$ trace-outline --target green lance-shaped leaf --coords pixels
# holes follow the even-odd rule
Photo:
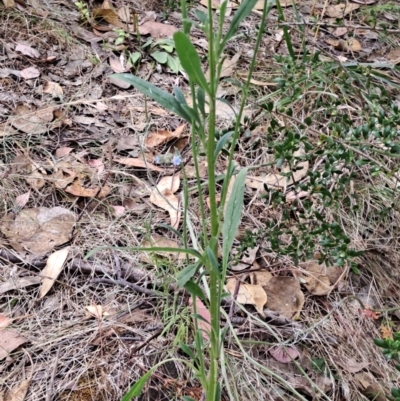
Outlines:
[[[145,95],[156,101],[157,103],[186,120],[186,121],[191,122],[192,118],[182,107],[179,101],[172,95],[164,91],[152,84],[146,81],[131,74],[114,74],[110,76],[126,82],[134,86],[134,87]]]
[[[130,389],[126,395],[120,400],[123,401],[131,401],[133,397],[137,397],[141,395],[143,388],[145,384],[149,379],[150,378],[153,371],[149,370],[146,374],[141,377]]]
[[[228,199],[224,215],[224,220],[222,234],[223,232],[223,267],[226,268],[236,234],[240,224],[243,204],[245,183],[247,169],[243,169],[238,174],[234,183],[229,199]]]
[[[195,48],[188,37],[182,32],[178,31],[173,36],[175,43],[176,50],[181,64],[183,68],[188,75],[190,80],[199,85],[205,92],[210,93],[210,90],[203,72],[201,66],[200,58]]]

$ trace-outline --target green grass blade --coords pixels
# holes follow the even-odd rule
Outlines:
[[[151,376],[153,370],[149,370],[146,374],[141,377],[130,389],[126,395],[120,400],[123,401],[131,401],[133,397],[137,397],[141,395],[144,386]]]

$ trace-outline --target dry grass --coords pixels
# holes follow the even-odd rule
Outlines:
[[[0,312],[15,319],[11,327],[24,335],[28,341],[8,358],[0,362],[0,389],[12,389],[26,378],[32,378],[26,400],[120,400],[131,384],[156,363],[169,358],[174,360],[156,370],[141,400],[173,400],[185,395],[201,399],[201,389],[193,374],[178,358],[184,358],[178,342],[192,343],[193,336],[186,294],[176,291],[174,276],[182,264],[166,257],[146,264],[141,254],[125,249],[114,252],[102,250],[86,262],[83,257],[98,246],[136,247],[155,233],[177,240],[175,235],[160,225],[166,221],[166,214],[153,206],[146,200],[146,187],[151,187],[161,177],[156,173],[134,170],[109,161],[108,139],[136,135],[141,146],[148,130],[159,128],[176,128],[180,122],[172,116],[150,114],[145,117],[141,96],[134,94],[128,101],[105,101],[111,112],[100,121],[108,125],[104,130],[75,124],[65,129],[39,135],[22,134],[2,137],[0,148],[0,196],[3,205],[1,217],[13,210],[16,197],[30,190],[23,170],[15,170],[15,157],[25,151],[40,167],[48,170],[54,150],[66,144],[94,158],[102,159],[110,174],[106,180],[112,191],[105,199],[86,200],[74,198],[49,184],[33,192],[26,208],[63,206],[81,216],[71,243],[70,258],[52,291],[42,300],[38,300],[38,287],[26,287],[0,295]],[[291,321],[276,325],[274,321],[262,322],[251,308],[237,311],[234,332],[227,333],[223,379],[230,392],[224,390],[223,399],[285,400],[298,399],[271,375],[270,370],[300,392],[307,399],[348,400],[365,400],[370,396],[360,384],[359,373],[371,374],[386,393],[398,382],[395,366],[384,358],[372,339],[380,336],[380,324],[390,323],[399,331],[398,315],[383,311],[379,322],[369,319],[359,312],[359,304],[347,296],[356,296],[377,310],[398,307],[399,281],[399,195],[393,180],[383,175],[372,177],[367,169],[360,168],[348,191],[358,194],[357,208],[342,202],[325,211],[325,219],[340,222],[355,249],[366,251],[358,260],[360,275],[351,274],[327,297],[308,296],[299,322]],[[86,57],[94,52],[89,45],[76,38],[68,25],[54,18],[66,11],[56,8],[47,20],[17,11],[1,11],[0,36],[14,42],[27,41],[44,52],[52,50],[66,58],[81,53]],[[271,40],[272,35],[265,38],[255,79],[270,84],[253,86],[248,109],[256,112],[259,99],[268,95],[275,101],[284,100],[287,92],[276,93],[274,78],[282,74],[282,65],[271,58],[273,54],[288,54],[284,43]],[[318,83],[325,92],[342,95],[335,81],[319,72],[305,69],[293,74],[297,79],[306,71],[309,75],[303,86],[307,94],[293,105],[293,117],[301,121],[311,110],[316,113],[315,130],[327,129],[330,117],[322,107],[314,109],[316,101],[326,102],[329,97],[317,97],[312,91]],[[18,102],[41,108],[51,102],[37,88],[39,80],[30,84],[7,76],[0,83],[4,97],[1,122],[5,121]],[[260,125],[248,138],[244,135],[239,144],[236,160],[239,165],[252,166],[268,163],[271,159],[265,134],[271,118],[261,114],[256,118]],[[4,237],[0,237],[1,245],[0,274],[1,282],[39,274],[47,258],[22,259],[12,250]],[[83,81],[78,87],[65,83],[65,97],[63,103],[78,102],[97,86],[103,89],[102,99],[121,92],[104,81],[109,69],[97,75],[96,70],[105,66],[105,62],[90,71],[80,71],[73,79]],[[246,194],[246,206],[242,230],[265,229],[265,223],[281,217],[283,206],[272,208],[266,199],[249,190]],[[276,274],[296,269],[291,260],[269,251],[268,241],[261,236],[261,263]],[[301,355],[298,361],[282,364],[273,359],[267,349],[276,343],[296,347]],[[232,43],[227,52],[232,55],[241,50],[243,54],[238,69],[245,72],[251,53],[252,41],[245,38]],[[355,122],[362,122],[361,101],[357,96],[343,97],[343,105]],[[129,199],[141,206],[117,218],[112,206]],[[191,198],[190,213],[197,234],[201,236],[197,195]],[[176,77],[153,72],[150,80],[169,89]],[[83,100],[68,107],[68,117],[94,110]],[[226,82],[221,86],[230,91],[226,97],[237,107],[239,89]],[[19,69],[27,67],[20,58],[5,58],[3,68]],[[100,304],[105,314],[99,319],[89,314],[86,307]],[[259,16],[253,14],[245,26],[252,36]],[[366,364],[359,372],[349,371],[348,360]],[[276,118],[283,124],[296,128],[296,122],[277,113]],[[310,379],[328,394],[324,397],[311,390]],[[302,32],[293,27],[293,41],[301,44]],[[62,67],[49,66],[46,73],[62,74]],[[70,8],[71,21],[78,21],[77,11]],[[226,166],[222,157],[217,172],[222,174]],[[319,137],[310,130],[310,140],[317,144]],[[96,178],[94,184],[104,183],[105,174]],[[324,361],[322,371],[315,368],[316,361]],[[148,6],[133,4],[140,11],[148,11]],[[219,128],[227,128],[227,121],[220,119]],[[253,172],[259,174],[269,170],[265,166]],[[323,168],[318,159],[311,168]],[[393,35],[391,43],[398,43],[398,35]],[[159,10],[160,2],[154,2],[154,9]],[[381,159],[389,168],[392,162]],[[288,9],[287,19],[294,20]],[[274,13],[270,24],[277,20]],[[149,110],[156,106],[149,102]]]

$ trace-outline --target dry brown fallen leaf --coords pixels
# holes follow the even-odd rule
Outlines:
[[[118,205],[111,205],[112,209],[113,208],[115,216],[118,217],[122,216],[125,213],[126,209],[124,206]]]
[[[110,66],[115,73],[121,73],[129,71],[132,67],[133,66],[129,63],[125,63],[125,65],[122,65],[121,60],[121,58],[113,56],[110,56],[109,60]]]
[[[116,12],[112,9],[102,8],[95,8],[97,9],[93,9],[93,17],[101,22],[106,21],[106,22],[119,28],[126,28],[126,24],[120,21],[118,16]]]
[[[304,304],[304,295],[300,288],[299,280],[293,277],[287,277],[279,276],[277,277],[272,277],[263,288],[268,295],[268,299],[266,307],[268,309],[276,312],[288,318],[292,318],[299,315]]]
[[[353,4],[349,3],[345,4],[346,3],[342,3],[340,4],[328,6],[325,13],[327,17],[334,18],[339,18],[343,17],[348,14],[357,9],[361,7],[360,6],[359,4]]]
[[[146,162],[141,158],[115,158],[114,161],[128,166],[140,168],[146,168],[153,171],[165,173],[165,170],[151,163],[147,162]]]
[[[150,202],[169,212],[171,223],[172,228],[178,228],[179,225],[181,212],[179,208],[179,199],[173,194],[179,189],[180,183],[180,178],[178,173],[173,176],[167,176],[162,178],[157,185],[152,191],[150,197]]]
[[[105,185],[99,190],[99,187],[91,188],[87,188],[83,187],[79,179],[75,181],[70,185],[65,188],[65,192],[66,192],[78,197],[90,197],[90,198],[94,197],[103,198],[109,194],[111,190],[109,186]]]
[[[103,316],[103,309],[102,305],[90,305],[86,307],[85,308],[90,316],[94,316],[96,319],[101,320]]]
[[[335,39],[327,39],[326,42],[334,47],[338,50],[346,52],[350,52],[354,51],[355,52],[359,52],[362,50],[360,42],[356,39],[355,38],[351,38],[346,40],[342,39],[337,40]]]
[[[22,209],[27,203],[29,200],[31,191],[27,191],[29,192],[19,195],[15,200],[15,204],[17,207]]]
[[[16,289],[20,289],[29,286],[38,284],[43,280],[38,276],[26,276],[28,277],[14,278],[0,284],[0,295],[9,291],[15,290]]]
[[[56,246],[62,245],[70,240],[73,227],[75,223],[75,214],[66,208],[61,207],[47,208],[41,207],[39,208],[25,209],[16,216],[9,214],[4,217],[1,222],[0,229],[15,250],[19,252],[23,252],[28,251],[37,255],[43,255],[50,251]]]
[[[29,67],[25,69],[20,71],[20,77],[29,80],[27,79],[32,79],[36,78],[40,76],[40,72],[37,68],[33,67]]]
[[[271,273],[267,271],[256,271],[258,272],[253,272],[254,282],[254,284],[259,284],[257,285],[265,286],[271,279],[273,277]]]
[[[150,148],[156,147],[161,145],[173,139],[179,138],[182,134],[186,126],[186,124],[181,124],[175,131],[163,130],[157,130],[159,131],[149,133],[146,139],[145,140],[145,145]]]
[[[270,186],[281,187],[285,187],[299,181],[306,176],[309,168],[309,163],[306,159],[306,161],[299,161],[296,165],[296,169],[289,177],[285,177],[277,173],[271,173],[266,175],[260,176],[249,176],[246,179],[246,186],[255,189],[262,190],[264,187],[264,185]],[[287,173],[292,172],[287,162],[284,164],[281,170],[282,173]],[[304,155],[305,153],[303,149],[300,149],[293,153],[294,157],[299,157]]]
[[[22,44],[18,44],[15,48],[15,51],[20,52],[24,55],[34,58],[39,58],[40,56],[39,52],[30,46]]]
[[[63,95],[63,90],[61,86],[57,83],[56,82],[46,81],[43,87],[43,93],[51,94],[52,98],[58,98],[62,99]]]
[[[288,346],[284,347],[280,346],[274,346],[270,348],[269,347],[268,351],[272,357],[276,360],[281,363],[290,363],[300,355],[297,349],[293,346]]]
[[[256,255],[258,251],[259,247],[260,246],[256,246],[256,247],[248,249],[241,259],[238,264],[234,265],[231,266],[231,270],[236,271],[243,271],[243,270],[251,268],[256,258]]]
[[[28,379],[23,381],[7,392],[1,393],[0,394],[0,401],[24,401],[25,398],[29,388],[31,382],[31,378]],[[3,393],[4,394],[3,399],[1,398]]]
[[[4,329],[0,331],[0,361],[9,356],[10,353],[21,345],[28,341],[26,338],[19,334],[16,330],[8,329]]]
[[[32,111],[25,106],[21,105],[22,106],[17,107],[16,112],[17,116],[12,116],[8,119],[13,127],[25,133],[30,134],[41,134],[47,132],[49,128],[51,122],[55,118],[53,113],[57,107],[52,106],[41,109],[35,110],[37,111]]]
[[[241,56],[241,51],[238,51],[232,58],[226,57],[223,62],[220,78],[229,77],[231,77],[237,65],[238,60]]]
[[[297,4],[301,1],[299,0],[280,0],[280,3],[281,7],[288,7],[292,5],[293,3]],[[254,10],[261,10],[264,8],[264,4],[265,0],[259,0],[254,7]],[[213,0],[212,5],[213,8],[219,8],[221,3],[221,0]],[[206,0],[201,0],[200,2],[203,6],[207,7],[208,5],[208,1]],[[239,6],[233,2],[232,5],[233,8],[237,8]],[[240,0],[236,2],[241,4],[241,0]]]
[[[178,30],[175,26],[157,22],[153,21],[147,21],[138,27],[138,32],[142,35],[146,35],[150,34],[151,37],[156,38],[161,38],[172,37],[174,33],[178,31]]]
[[[336,363],[345,370],[349,373],[353,373],[351,374],[357,373],[366,368],[370,365],[370,363],[365,361],[361,362],[357,362],[355,359],[351,358],[343,360],[340,359],[334,356],[332,357],[335,363]]]
[[[385,391],[383,387],[379,384],[375,377],[369,372],[359,372],[361,373],[356,373],[353,377],[354,382],[362,394],[366,396],[369,399],[376,401],[386,401],[387,399],[385,395]]]
[[[13,319],[6,316],[2,314],[0,314],[0,330],[5,328],[11,324],[12,323]]]
[[[57,251],[50,255],[47,260],[45,268],[41,271],[40,275],[42,276],[42,283],[39,294],[39,299],[42,299],[51,289],[62,270],[70,249],[71,248],[67,247]]]
[[[5,7],[6,8],[11,8],[15,7],[15,1],[13,0],[2,0]]]
[[[299,265],[304,269],[302,281],[309,292],[313,295],[321,296],[329,293],[333,289],[330,285],[330,280],[326,272],[327,269],[324,264],[318,264],[318,262],[313,261],[309,261]]]
[[[262,286],[258,285],[254,285],[243,283],[241,283],[238,291],[236,301],[242,304],[251,304],[256,308],[257,312],[264,316],[263,308],[267,301],[267,295],[265,291]],[[236,286],[237,278],[229,278],[226,283],[225,288],[232,296],[234,295]]]

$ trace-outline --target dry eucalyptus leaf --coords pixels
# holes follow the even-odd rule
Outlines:
[[[11,324],[12,322],[14,320],[4,315],[0,314],[0,330],[5,328]]]
[[[25,398],[29,388],[30,382],[31,384],[31,379],[28,379],[23,381],[13,388],[8,392],[5,401],[24,401]]]
[[[37,110],[33,112],[26,108],[22,107],[17,109],[17,116],[10,117],[10,121],[13,127],[19,130],[29,134],[40,134],[44,133],[48,131],[49,124],[54,118],[53,112],[55,111],[55,107],[52,106]]]
[[[15,47],[15,51],[18,51],[27,56],[34,58],[39,58],[40,56],[39,52],[33,48],[29,46],[21,44],[19,44]]]
[[[278,187],[283,187],[291,185],[301,180],[307,175],[309,167],[309,163],[306,159],[306,161],[300,161],[296,163],[296,169],[291,173],[289,177],[285,177],[277,173],[272,173],[262,176],[249,176],[246,179],[246,185],[251,188],[260,190],[264,188],[264,185]],[[284,164],[281,170],[282,173],[287,173],[292,172],[288,163],[284,163]],[[305,153],[303,149],[299,149],[293,153],[293,157],[302,157]]]
[[[180,183],[180,178],[178,174],[176,174],[172,176],[166,176],[162,178],[161,179],[156,186],[159,192],[163,192],[164,190],[168,190],[174,193],[179,189]]]
[[[292,346],[283,347],[279,346],[272,346],[268,351],[273,358],[279,362],[284,363],[289,363],[293,360],[298,358],[300,354],[296,348]]]
[[[29,200],[31,191],[28,191],[27,193],[17,196],[17,198],[15,200],[15,205],[20,208],[22,208],[26,205]]]
[[[45,268],[40,273],[42,277],[42,283],[39,294],[39,299],[42,299],[49,291],[52,287],[62,270],[70,249],[71,248],[67,247],[52,253],[47,260]]]
[[[334,47],[338,50],[348,52],[358,52],[362,50],[360,42],[356,39],[352,38],[346,40],[342,39],[337,40],[333,39],[327,39],[326,42]]]
[[[143,241],[142,246],[147,248],[154,247],[175,248],[179,248],[179,244],[175,241],[157,234],[153,234],[151,240],[152,241]],[[172,252],[154,252],[158,255],[171,259],[181,259],[186,258],[186,254],[182,253]],[[152,263],[151,259],[146,256],[141,260],[147,263]]]
[[[119,57],[111,56],[109,59],[110,66],[116,74],[117,73],[122,73],[127,71],[133,66],[130,64],[129,63],[124,66],[121,64],[121,60]]]
[[[33,171],[32,173],[25,177],[25,178],[27,182],[31,187],[39,190],[45,186],[46,182],[42,173],[38,171]]]
[[[256,309],[260,314],[264,316],[263,308],[267,301],[267,295],[265,291],[262,286],[258,285],[254,285],[243,283],[241,283],[238,291],[236,301],[242,304],[249,304],[254,305]],[[236,285],[236,278],[229,278],[225,286],[226,290],[233,296],[235,291]]]
[[[173,139],[179,138],[181,135],[183,131],[186,126],[186,124],[181,124],[175,131],[163,130],[157,130],[159,131],[149,133],[149,134],[145,140],[145,145],[149,148],[155,147],[163,144]]]
[[[370,373],[366,372],[361,372],[355,374],[353,378],[354,382],[362,394],[368,398],[375,401],[386,401],[387,399],[385,395],[385,391],[383,387],[379,384],[375,377]]]
[[[47,208],[42,207],[22,210],[18,215],[9,214],[4,217],[1,224],[0,229],[9,241],[11,246],[20,253],[26,251],[38,255],[43,255],[50,251],[56,246],[62,245],[70,240],[70,236],[75,223],[75,214],[68,210],[62,207]]]
[[[241,55],[241,51],[237,52],[232,58],[233,59],[228,58],[228,57],[224,59],[221,72],[220,78],[229,77],[231,77],[233,72],[237,65],[238,60],[239,60]]]
[[[65,188],[65,192],[66,192],[78,197],[91,197],[89,198],[95,197],[102,198],[106,196],[110,193],[111,190],[109,186],[105,185],[99,190],[99,187],[91,188],[86,188],[81,185],[80,180],[76,181],[75,181],[70,185]]]
[[[29,286],[38,284],[43,280],[38,276],[26,276],[28,277],[14,278],[10,279],[7,281],[0,284],[0,295],[9,291],[10,291],[23,288]]]
[[[2,0],[4,4],[5,8],[11,8],[15,7],[15,1],[13,0]]]
[[[248,249],[237,265],[235,265],[231,266],[231,270],[236,271],[241,271],[250,268],[253,264],[256,258],[256,255],[258,251],[259,247],[260,246],[256,246],[256,247]]]
[[[357,373],[366,368],[370,365],[370,363],[365,361],[363,362],[357,362],[355,359],[351,358],[347,359],[343,361],[337,358],[334,358],[334,361],[341,367],[348,372],[353,374]]]
[[[343,17],[348,14],[357,9],[361,6],[357,4],[346,3],[342,3],[340,4],[328,6],[325,13],[328,17],[333,18],[339,18]]]
[[[165,170],[151,163],[145,161],[141,158],[115,158],[114,161],[128,166],[140,168],[143,168],[158,172],[165,172]]]
[[[126,28],[126,24],[120,21],[118,16],[116,12],[112,9],[102,8],[96,8],[98,9],[93,9],[93,17],[101,22],[105,21],[110,24],[120,28]]]
[[[69,147],[62,147],[57,149],[56,149],[55,153],[55,157],[58,159],[62,158],[62,157],[66,156],[71,153],[74,149]]]
[[[300,314],[301,311],[304,304],[304,295],[300,288],[299,280],[293,277],[283,277],[280,276],[276,277],[272,277],[263,288],[268,295],[268,301],[266,307],[268,309],[277,312],[285,317],[290,318]]]
[[[146,35],[150,34],[151,37],[156,38],[161,38],[172,37],[174,33],[178,31],[178,29],[174,26],[161,23],[153,21],[147,21],[138,27],[138,30],[141,35]]]
[[[171,190],[166,189],[161,192],[157,189],[154,189],[150,196],[150,202],[159,207],[169,212],[171,223],[172,228],[178,228],[180,220],[181,213],[179,207],[179,199],[175,196]]]
[[[103,309],[101,305],[90,305],[84,308],[89,312],[90,316],[91,315],[95,317],[95,318],[99,320],[102,319],[103,315]]]
[[[63,90],[61,86],[57,83],[56,82],[46,81],[43,88],[43,92],[49,94],[54,98],[62,98],[63,96]]]
[[[326,273],[326,269],[325,265],[321,264],[321,265],[314,261],[310,261],[300,265],[307,271],[304,273],[306,281],[304,285],[311,294],[319,296],[328,294],[332,289],[328,275]]]
[[[40,72],[37,68],[33,67],[29,67],[25,69],[20,71],[20,77],[29,80],[27,79],[32,79],[36,78],[40,76]]]
[[[124,206],[116,205],[112,205],[111,207],[113,208],[115,216],[119,217],[123,215],[124,214],[126,209],[125,208]]]
[[[255,278],[255,283],[262,286],[265,286],[271,279],[273,277],[271,273],[267,271],[258,271],[253,273]]]
[[[5,329],[0,331],[0,361],[9,356],[10,353],[21,345],[28,341],[27,339],[14,330],[9,329]]]
[[[134,23],[131,11],[131,8],[128,6],[124,6],[120,8],[119,8],[117,13],[119,18],[122,22],[130,24],[130,23]]]

